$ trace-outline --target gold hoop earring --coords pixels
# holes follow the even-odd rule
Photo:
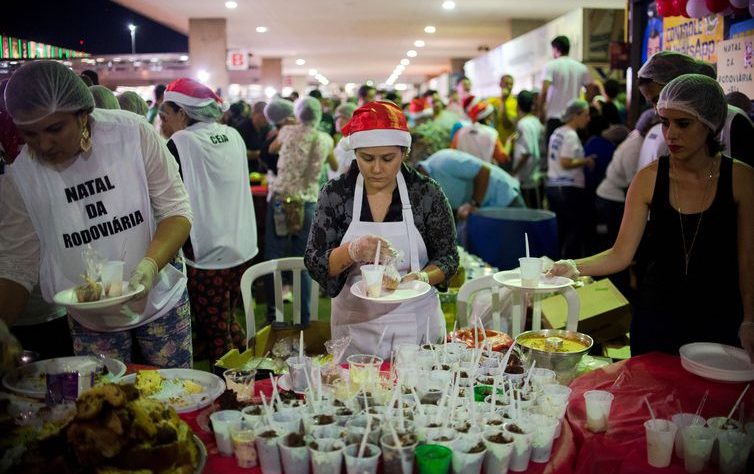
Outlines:
[[[91,134],[87,125],[85,124],[82,131],[80,142],[80,147],[83,152],[87,152],[91,150],[92,146]]]

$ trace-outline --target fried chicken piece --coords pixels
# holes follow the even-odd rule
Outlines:
[[[70,425],[67,431],[67,438],[70,445],[72,446],[78,460],[84,466],[95,466],[100,464],[104,460],[113,458],[119,454],[123,448],[125,441],[121,436],[95,421],[87,421],[83,422],[75,422]]]

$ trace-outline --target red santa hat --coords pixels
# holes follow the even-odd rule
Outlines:
[[[366,147],[389,146],[396,146],[411,147],[411,136],[407,125],[406,118],[401,109],[393,103],[388,101],[377,101],[367,103],[357,109],[350,120],[342,129],[343,136],[348,140],[348,148],[352,150]]]
[[[223,100],[208,87],[190,78],[179,78],[169,84],[166,88],[164,95],[164,101],[173,102],[181,106],[196,107],[202,107],[210,104],[216,101],[222,108],[224,104]]]
[[[433,115],[433,110],[431,106],[426,99],[422,98],[415,98],[410,101],[409,112],[411,117],[415,120],[423,118],[431,118]]]
[[[481,120],[487,117],[494,112],[494,108],[490,104],[483,100],[481,100],[471,105],[467,112],[468,117],[474,122]]]

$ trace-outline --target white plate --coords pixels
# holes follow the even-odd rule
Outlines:
[[[126,292],[120,296],[114,297],[106,297],[97,301],[85,302],[78,302],[75,293],[75,287],[57,293],[53,298],[55,303],[62,306],[79,310],[93,310],[106,308],[122,304],[132,299],[144,290],[143,285],[138,285],[133,289],[129,289],[126,282]]]
[[[521,276],[519,271],[502,271],[493,275],[493,279],[504,286],[515,289],[533,290],[539,292],[551,292],[574,285],[574,281],[566,277],[556,276],[548,277],[542,275],[536,287],[524,286],[522,283]]]
[[[306,393],[304,391],[300,391],[292,390],[289,374],[284,374],[277,379],[277,383],[280,390],[287,391],[292,391],[297,394],[302,395]]]
[[[5,374],[2,381],[4,387],[11,391],[24,396],[41,399],[45,398],[46,390],[46,370],[47,364],[53,360],[71,364],[72,368],[84,363],[94,362],[99,364],[104,363],[108,370],[108,377],[113,378],[117,378],[123,376],[126,371],[126,367],[124,363],[115,359],[106,358],[102,360],[96,357],[88,356],[74,356],[38,361],[19,367]]]
[[[744,382],[754,380],[754,364],[751,363],[748,355],[743,349],[727,345],[715,343],[691,343],[683,346],[679,349],[682,365],[687,371],[708,379],[727,382]]]
[[[383,288],[381,296],[377,298],[368,297],[364,289],[364,282],[361,280],[351,286],[351,293],[355,296],[368,301],[383,304],[396,304],[408,302],[421,298],[431,290],[432,286],[427,283],[415,280],[405,283],[400,284],[396,290],[386,290]]]
[[[218,376],[208,372],[190,369],[159,369],[159,373],[164,377],[161,390],[147,397],[149,398],[164,401],[175,409],[177,413],[184,413],[194,411],[208,406],[224,392],[226,387],[224,381]],[[190,380],[203,386],[204,390],[200,393],[192,394],[186,392],[183,386],[183,380]],[[121,379],[121,383],[135,383],[136,374],[129,374]]]

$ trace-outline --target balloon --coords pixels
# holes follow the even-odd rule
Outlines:
[[[729,6],[729,0],[704,0],[707,7],[711,12],[716,13],[722,12],[724,10]]]
[[[713,13],[706,6],[705,0],[689,0],[686,6],[687,12],[691,18],[702,18],[710,15]]]
[[[673,0],[658,0],[656,4],[657,11],[659,16],[663,17],[667,17],[676,16],[677,14],[675,11],[673,4]]]
[[[675,12],[675,16],[680,16],[689,17],[687,10],[687,4],[690,0],[673,0],[672,2]]]
[[[730,0],[730,4],[735,8],[739,9],[743,8],[747,8],[749,3],[749,0]]]
[[[749,11],[751,16],[754,17],[754,0],[751,0],[749,4]]]

